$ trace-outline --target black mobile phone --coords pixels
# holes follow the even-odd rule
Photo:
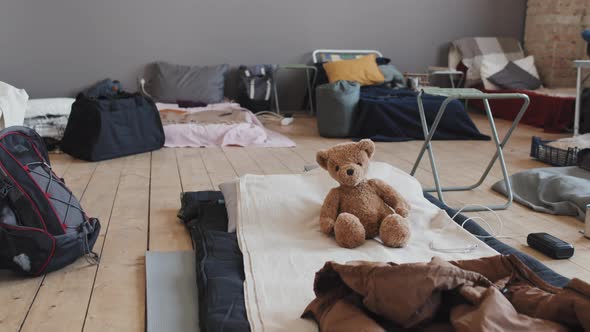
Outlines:
[[[567,259],[573,256],[574,252],[574,246],[558,238],[547,233],[532,233],[527,236],[527,244],[534,249],[546,255],[555,259]]]

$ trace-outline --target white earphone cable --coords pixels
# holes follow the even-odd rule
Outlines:
[[[517,238],[524,235],[502,235],[504,230],[504,224],[502,219],[497,212],[486,206],[477,204],[472,204],[470,205],[466,205],[457,211],[450,219],[454,222],[456,217],[461,214],[461,212],[470,207],[480,207],[494,214],[498,222],[498,228],[496,231],[487,220],[480,216],[469,217],[459,224],[460,228],[465,228],[465,225],[470,221],[474,222],[477,220],[483,222],[487,227],[489,235],[482,235],[472,234],[479,239],[488,239],[493,238],[497,239],[508,238]],[[460,248],[439,248],[435,246],[434,241],[431,241],[429,245],[430,249],[436,251],[444,253],[469,253],[475,250],[479,246],[475,244]],[[441,231],[449,224],[445,224],[440,230]]]

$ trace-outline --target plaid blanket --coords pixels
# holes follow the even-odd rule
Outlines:
[[[481,83],[481,76],[480,71],[483,60],[490,60],[496,63],[504,63],[524,58],[524,53],[519,41],[515,39],[511,38],[481,37],[474,37],[470,38],[463,38],[452,42],[449,54],[449,68],[456,68],[461,61],[468,69],[466,75],[465,87],[472,87]]]

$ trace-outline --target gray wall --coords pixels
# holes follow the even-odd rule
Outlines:
[[[204,64],[229,63],[233,65],[261,63],[307,63],[314,48],[378,48],[402,70],[413,71],[435,64],[445,64],[448,41],[464,36],[481,35],[497,35],[521,38],[523,34],[526,0],[233,0],[0,0],[0,80],[26,89],[33,98],[71,95],[83,87],[105,77],[120,78],[128,88],[135,90],[135,78],[140,75],[145,64],[158,60],[184,64]]]

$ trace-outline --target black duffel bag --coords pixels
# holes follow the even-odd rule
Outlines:
[[[137,93],[133,94],[122,92],[112,96],[89,97],[80,93],[73,105],[61,145],[62,151],[80,159],[91,161],[98,161],[151,151],[159,149],[164,146],[165,138],[159,113],[154,103],[150,98]]]

